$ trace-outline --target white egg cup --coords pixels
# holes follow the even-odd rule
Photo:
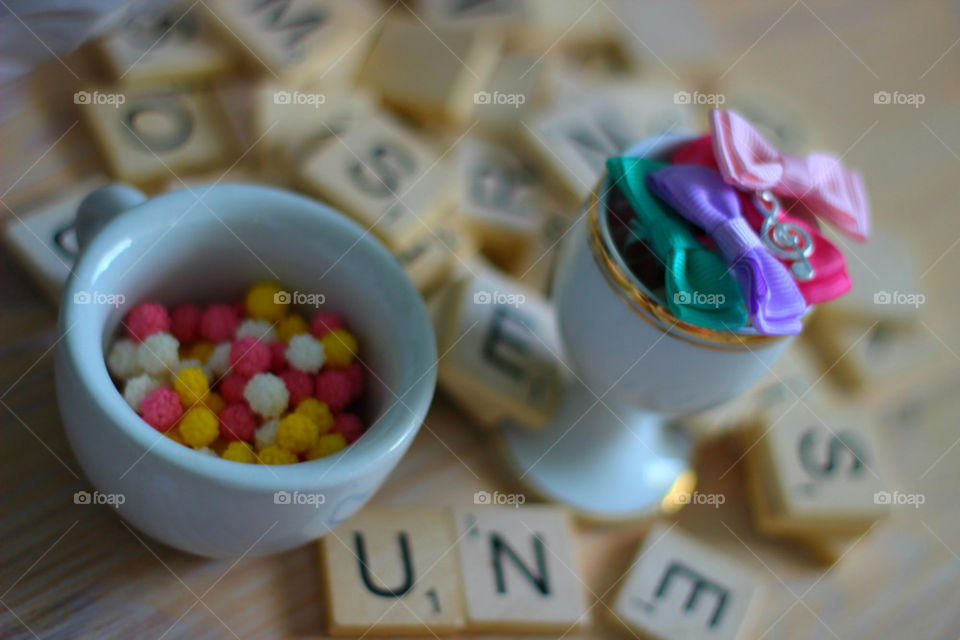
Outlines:
[[[508,461],[522,482],[542,497],[567,504],[588,519],[611,520],[642,517],[676,509],[683,503],[680,497],[693,489],[696,477],[691,468],[692,438],[673,418],[699,411],[737,396],[766,374],[791,341],[789,337],[764,336],[748,328],[736,333],[704,329],[677,320],[651,291],[631,273],[613,242],[604,205],[609,186],[605,177],[591,196],[565,241],[554,282],[556,313],[568,374],[567,385],[553,419],[539,430],[510,424],[503,431]],[[628,150],[625,155],[663,159],[695,136],[675,135],[646,140]]]

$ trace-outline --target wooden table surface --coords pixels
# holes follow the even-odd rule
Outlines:
[[[54,398],[51,352],[56,342],[55,309],[7,254],[0,262],[0,638],[256,637],[323,636],[323,604],[313,545],[267,558],[218,561],[195,558],[154,543],[128,527],[107,506],[74,505],[73,492],[89,487],[65,440]],[[689,64],[651,61],[651,73],[695,78],[703,86],[761,88],[787,97],[823,139],[866,175],[877,225],[899,235],[916,259],[927,300],[922,318],[957,366],[960,256],[960,219],[954,198],[960,196],[960,20],[956,3],[884,0],[751,2],[697,4],[717,41],[715,56]],[[699,451],[697,467],[702,491],[722,491],[729,499],[719,508],[694,504],[675,516],[681,526],[752,568],[770,586],[756,634],[768,638],[960,638],[960,403],[955,401],[956,374],[911,399],[863,407],[882,416],[882,443],[897,455],[891,460],[900,490],[925,494],[925,505],[898,509],[831,569],[812,564],[791,545],[758,536],[750,527],[739,472],[723,474],[739,456],[730,441],[714,441]],[[0,90],[2,219],[101,167],[69,98],[87,72],[81,55],[46,65],[24,84]],[[491,443],[441,396],[409,452],[372,502],[379,505],[466,505],[477,490],[510,487]],[[646,523],[578,527],[577,538],[582,574],[596,619],[602,619],[616,584],[641,541]],[[924,94],[921,107],[874,104],[873,93],[880,90]],[[610,637],[625,633],[605,623],[568,637]],[[682,38],[683,26],[669,25]]]

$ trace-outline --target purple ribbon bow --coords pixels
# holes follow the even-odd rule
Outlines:
[[[802,327],[801,318],[806,309],[803,297],[790,273],[764,246],[748,222],[743,218],[737,191],[725,182],[721,174],[714,169],[693,165],[673,165],[647,175],[649,188],[687,220],[705,230],[727,261],[744,297],[753,326],[763,334],[784,335],[800,333]]]

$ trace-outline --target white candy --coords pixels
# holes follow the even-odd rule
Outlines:
[[[258,451],[272,445],[276,444],[276,436],[281,422],[277,419],[271,419],[265,423],[255,431],[255,446]]]
[[[128,380],[124,386],[123,395],[124,399],[135,411],[139,412],[142,401],[150,392],[161,386],[161,382],[144,373]]]
[[[145,372],[159,378],[166,379],[176,367],[179,361],[179,341],[172,335],[168,333],[156,333],[149,336],[138,346],[137,359],[140,366]]]
[[[301,334],[292,337],[285,352],[285,356],[291,367],[309,373],[315,373],[319,372],[325,361],[324,345],[310,334]]]
[[[213,457],[219,457],[216,452],[209,447],[202,447],[194,449],[194,450],[202,454]]]
[[[277,339],[273,326],[270,322],[250,319],[247,319],[242,322],[237,329],[235,334],[237,339],[245,337],[252,337],[264,342],[270,342]]]
[[[226,374],[230,368],[229,354],[231,346],[230,342],[225,341],[217,344],[206,363],[206,366],[213,375],[209,376],[213,381],[214,377],[218,378]]]
[[[284,382],[278,376],[268,373],[260,373],[251,378],[244,390],[244,397],[247,401],[252,411],[265,418],[269,419],[279,417],[287,408],[289,401],[289,393]]]
[[[143,372],[138,362],[137,353],[138,347],[132,340],[124,338],[118,338],[114,343],[109,353],[106,361],[108,369],[114,376],[123,380],[127,380]]]

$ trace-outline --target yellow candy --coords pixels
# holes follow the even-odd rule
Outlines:
[[[244,463],[254,463],[256,458],[250,445],[245,442],[235,441],[229,443],[220,456],[224,459]]]
[[[178,444],[186,446],[186,443],[183,439],[178,429],[173,428],[175,429],[171,429],[165,433],[166,436]]]
[[[337,452],[345,448],[347,443],[343,435],[338,433],[333,433],[320,436],[316,444],[308,450],[306,457],[309,461],[325,457]]]
[[[281,421],[276,436],[277,444],[289,451],[295,453],[303,453],[315,445],[320,435],[319,426],[311,419],[302,413],[294,413],[286,415]]]
[[[290,300],[290,294],[274,283],[264,282],[253,286],[245,296],[245,307],[249,316],[256,320],[264,320],[272,322],[276,322],[280,320],[286,315]]]
[[[298,459],[296,455],[278,445],[270,445],[257,453],[260,463],[276,465],[297,463]]]
[[[331,367],[340,369],[348,367],[353,361],[358,350],[358,345],[355,337],[344,329],[335,329],[324,335],[321,339],[324,349],[325,359],[325,363]]]
[[[181,370],[174,376],[173,385],[174,389],[179,396],[182,404],[185,408],[190,407],[199,402],[203,402],[209,392],[209,382],[205,374],[200,368],[194,367],[188,367]]]
[[[287,343],[294,336],[309,333],[309,328],[307,323],[301,314],[293,313],[280,320],[275,329],[277,337],[282,342]]]
[[[209,409],[201,405],[189,409],[180,420],[179,427],[180,434],[186,444],[196,448],[206,447],[215,441],[219,434],[219,422],[217,416]]]
[[[203,402],[204,406],[205,406],[216,414],[219,414],[226,406],[226,401],[220,394],[213,392],[208,394]]]
[[[321,434],[327,433],[333,427],[333,416],[327,404],[312,397],[308,397],[301,401],[294,410],[294,413],[304,415],[316,424]]]

